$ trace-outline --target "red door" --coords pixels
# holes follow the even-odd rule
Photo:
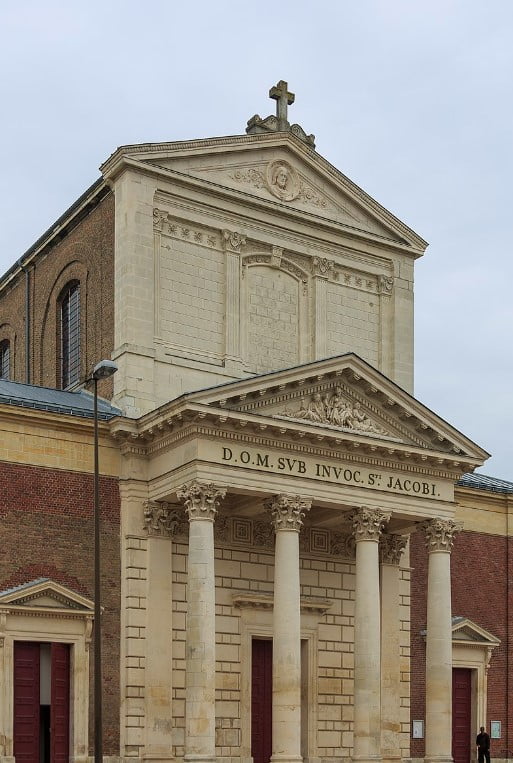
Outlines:
[[[40,643],[22,642],[14,642],[14,695],[13,699],[14,723],[14,755],[17,763],[34,763],[39,761],[40,727]]]
[[[67,763],[69,756],[69,701],[70,653],[69,646],[65,644],[52,643],[51,648],[51,703],[50,716],[51,732],[50,736],[51,742],[51,763]]]
[[[469,763],[471,756],[471,670],[463,668],[453,668],[452,722],[452,755],[455,763]]]
[[[272,753],[272,640],[252,639],[252,688],[251,711],[251,752],[254,763],[269,763]]]

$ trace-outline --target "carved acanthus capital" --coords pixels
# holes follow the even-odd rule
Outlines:
[[[283,494],[273,496],[265,502],[264,506],[270,513],[275,531],[282,530],[291,530],[299,532],[303,524],[303,520],[306,512],[310,510],[312,501],[300,496],[294,496]]]
[[[180,523],[181,516],[178,510],[167,502],[153,501],[147,501],[144,505],[144,527],[150,536],[170,537],[174,534]]]
[[[320,276],[326,278],[335,276],[335,261],[325,258],[314,256],[311,262],[311,271],[314,276]]]
[[[366,507],[362,507],[353,512],[350,517],[356,544],[360,541],[378,541],[385,525],[390,519],[390,513],[384,512],[378,509],[370,509]]]
[[[246,236],[236,231],[231,231],[227,229],[223,229],[222,233],[225,249],[240,253],[242,248],[246,242]]]
[[[406,537],[390,533],[383,533],[380,539],[379,544],[380,560],[382,564],[398,565],[408,542]]]
[[[429,552],[436,551],[443,551],[450,552],[453,546],[455,534],[462,530],[462,524],[450,519],[435,518],[421,523],[420,528],[424,530],[426,537],[426,547]]]
[[[184,502],[189,521],[200,519],[214,521],[219,504],[219,500],[225,497],[226,493],[226,489],[215,485],[211,483],[205,483],[194,480],[184,485],[176,491],[178,498]]]

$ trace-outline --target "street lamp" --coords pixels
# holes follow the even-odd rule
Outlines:
[[[109,360],[102,360],[94,368],[90,378],[94,383],[94,406],[93,410],[94,424],[94,638],[93,642],[94,646],[94,763],[102,763],[103,755],[102,699],[102,668],[101,645],[101,595],[100,574],[101,564],[100,541],[100,511],[99,488],[99,453],[98,430],[98,381],[112,376],[118,369],[115,363]]]

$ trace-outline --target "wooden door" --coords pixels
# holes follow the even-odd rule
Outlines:
[[[38,763],[40,757],[39,753],[40,737],[40,647],[39,643],[27,642],[14,642],[14,688],[13,705],[14,737],[14,756],[17,763]]]
[[[67,763],[69,756],[69,718],[70,704],[69,700],[70,690],[70,652],[69,645],[57,643],[52,643],[51,648],[51,697],[50,720],[51,730],[50,759],[51,763]]]
[[[471,756],[471,740],[472,736],[471,727],[471,670],[464,668],[453,668],[452,720],[452,754],[454,763],[469,763]]]
[[[272,640],[252,639],[252,683],[251,706],[251,752],[254,763],[269,763],[272,753]]]

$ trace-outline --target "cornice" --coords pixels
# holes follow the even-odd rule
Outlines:
[[[57,413],[10,404],[0,403],[0,414],[1,420],[15,423],[19,428],[20,420],[26,426],[32,425],[38,429],[44,428],[47,433],[53,428],[57,432],[67,432],[74,433],[78,431],[89,434],[92,430],[94,422],[92,417],[85,417],[75,416],[61,412]],[[102,436],[109,439],[110,433],[109,422],[103,419],[99,419],[99,431]]]
[[[335,184],[342,184],[345,190],[355,201],[368,210],[372,210],[381,222],[396,231],[400,231],[409,242],[411,248],[418,250],[416,256],[420,256],[428,245],[426,241],[374,199],[321,155],[289,132],[278,132],[269,134],[228,136],[177,142],[133,145],[119,147],[101,166],[100,170],[105,177],[115,177],[124,157],[135,154],[144,159],[148,159],[164,151],[179,158],[182,154],[211,153],[224,152],[228,147],[234,150],[242,150],[255,145],[275,147],[275,146],[286,147],[299,156],[312,167],[323,170]]]
[[[258,594],[251,592],[242,592],[233,594],[232,601],[235,607],[241,608],[264,609],[273,609],[274,602],[272,594]],[[331,608],[333,602],[331,600],[312,597],[305,597],[301,596],[300,605],[301,611],[324,614]]]

